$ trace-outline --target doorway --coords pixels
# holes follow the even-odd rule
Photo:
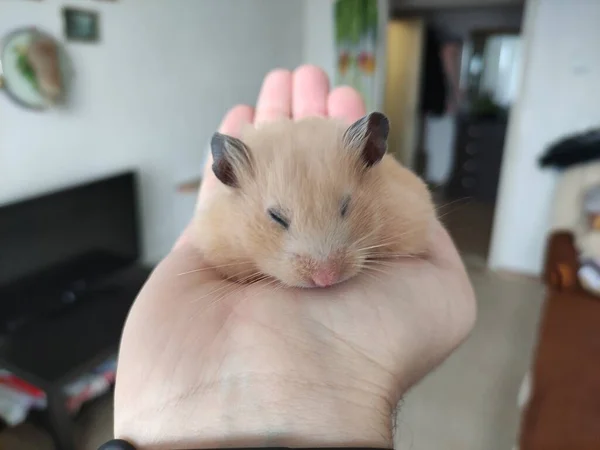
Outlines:
[[[385,109],[393,123],[399,123],[399,132],[390,139],[390,148],[401,162],[417,172],[431,186],[440,216],[464,257],[482,265],[487,265],[504,144],[510,109],[516,97],[521,63],[521,29],[524,5],[473,7],[416,8],[392,0],[387,42],[388,61],[385,97]]]

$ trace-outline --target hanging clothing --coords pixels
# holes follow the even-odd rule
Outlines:
[[[437,32],[431,26],[427,26],[425,38],[425,43],[422,72],[421,97],[420,108],[422,113],[437,116],[443,115],[446,111],[447,100],[448,96],[446,79],[443,61],[442,60],[442,51],[441,40]]]

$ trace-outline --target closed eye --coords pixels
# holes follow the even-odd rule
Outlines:
[[[271,219],[277,223],[284,228],[287,229],[289,228],[289,221],[278,211],[273,208],[268,208],[267,212]]]
[[[346,196],[342,201],[342,203],[340,211],[342,217],[345,217],[348,211],[350,203],[350,196]]]

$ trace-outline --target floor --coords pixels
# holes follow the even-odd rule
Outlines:
[[[460,199],[448,198],[439,192],[434,192],[434,196],[437,206],[438,216],[452,235],[457,246],[463,255],[481,264],[485,264],[488,256],[492,233],[495,205],[471,199],[464,198]]]
[[[470,267],[470,273],[479,303],[478,320],[471,336],[438,370],[431,374],[406,396],[399,415],[396,448],[415,450],[509,450],[515,445],[519,427],[518,391],[530,363],[544,290],[537,281],[491,273],[482,268]]]
[[[494,205],[466,199],[448,199],[438,192],[434,194],[441,219],[451,234],[465,261],[478,298],[478,319],[471,337],[446,362],[406,396],[398,418],[396,449],[431,450],[443,448],[447,450],[510,450],[516,445],[520,418],[518,405],[519,391],[531,360],[544,292],[539,280],[490,272],[486,268],[494,216]]]
[[[477,296],[479,305],[478,320],[472,335],[459,350],[406,396],[399,411],[396,448],[414,450],[511,450],[515,444],[519,422],[519,411],[517,405],[518,391],[531,359],[544,288],[535,280],[492,273],[485,269],[485,255],[487,251],[486,231],[483,227],[485,222],[491,223],[491,209],[481,205],[457,202],[440,207],[441,216],[446,214],[446,222],[464,256]],[[112,418],[110,398],[105,398],[85,409],[79,420],[83,450],[96,450],[100,444],[111,437]],[[0,448],[15,450],[44,450],[52,448],[46,438],[30,427],[25,426],[0,435]]]
[[[491,204],[473,201],[454,201],[449,203],[445,206],[441,207],[441,215],[448,209],[447,215],[442,218],[463,255],[478,256],[485,265],[487,260],[491,243],[495,206]]]

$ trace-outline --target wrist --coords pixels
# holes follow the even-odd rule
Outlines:
[[[343,387],[325,383],[313,383],[291,378],[267,377],[257,380],[252,377],[234,377],[217,382],[197,386],[159,408],[145,409],[143,399],[127,406],[119,405],[115,419],[115,437],[128,440],[136,445],[140,450],[184,448],[257,447],[276,446],[299,447],[367,447],[392,448],[393,407],[385,398],[375,395],[367,389]]]

